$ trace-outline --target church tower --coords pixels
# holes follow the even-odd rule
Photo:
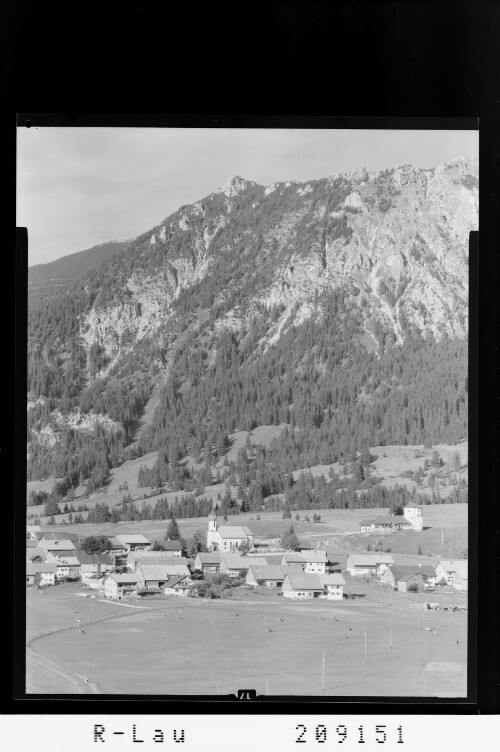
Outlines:
[[[218,550],[219,535],[217,531],[217,517],[216,512],[212,510],[208,516],[207,546],[208,550]]]
[[[422,508],[415,506],[408,506],[404,508],[404,517],[412,523],[413,530],[418,531],[423,531],[423,521]]]

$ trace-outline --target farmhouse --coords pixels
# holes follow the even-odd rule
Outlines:
[[[348,556],[346,566],[347,571],[353,576],[359,576],[368,575],[379,576],[385,571],[388,566],[395,564],[392,555],[384,553],[374,553],[372,554],[352,554]]]
[[[214,573],[219,572],[221,561],[221,554],[216,552],[211,553],[199,552],[194,561],[194,569],[204,572],[209,572]]]
[[[37,547],[27,548],[26,557],[27,561],[34,564],[38,564],[44,562],[46,553],[43,548]]]
[[[44,536],[39,543],[39,547],[43,549],[47,554],[50,553],[60,556],[73,556],[75,551],[75,545],[70,539],[46,539]]]
[[[218,526],[217,515],[213,510],[208,516],[209,522],[207,536],[207,547],[209,551],[232,552],[237,551],[242,544],[246,544],[252,549],[254,545],[254,536],[247,526]]]
[[[53,564],[45,564],[47,563],[37,564],[27,563],[26,568],[26,585],[40,585],[38,586],[54,585],[56,577],[56,566]]]
[[[293,552],[291,553],[287,553],[283,554],[280,564],[283,566],[287,566],[291,564],[301,564],[303,570],[305,568],[306,560],[302,555],[298,553]]]
[[[326,550],[317,550],[319,549],[311,550],[304,549],[299,552],[301,556],[305,561],[304,573],[310,573],[325,574],[327,562],[328,560]]]
[[[189,592],[191,586],[191,582],[189,578],[185,575],[177,575],[179,576],[172,577],[167,580],[163,589],[166,595],[187,596]]]
[[[423,523],[422,508],[415,506],[405,506],[403,515],[382,515],[375,518],[361,520],[360,525],[360,530],[362,533],[369,532],[391,532],[399,530],[410,530],[421,531],[423,528]]]
[[[241,556],[237,554],[227,554],[222,556],[220,567],[220,573],[226,574],[232,577],[245,576],[250,566],[267,566],[267,560],[262,557],[255,557]]]
[[[164,587],[169,578],[176,576],[181,576],[189,577],[189,568],[185,565],[161,565],[140,563],[135,572],[139,586],[146,589],[155,589]]]
[[[68,556],[62,557],[57,553],[53,553],[49,551],[46,556],[46,563],[56,564],[56,580],[73,579],[78,579],[80,576],[80,571],[81,565],[73,550],[73,556]]]
[[[436,567],[436,578],[438,583],[445,582],[455,588],[462,590],[468,590],[468,560],[442,560]]]
[[[88,587],[92,589],[99,590],[103,590],[105,581],[108,575],[103,573],[99,574],[93,574],[89,576],[84,580],[82,576],[82,582]]]
[[[323,594],[325,589],[321,580],[321,576],[317,574],[291,573],[285,576],[282,588],[283,596],[292,599],[307,599],[316,598]]]
[[[98,554],[90,555],[82,551],[76,552],[76,557],[80,563],[80,572],[82,583],[88,584],[89,578],[102,575],[105,573],[110,572],[113,568],[113,562],[112,557],[108,554]]]
[[[406,577],[416,575],[421,575],[424,585],[431,586],[435,585],[436,581],[436,572],[433,566],[427,565],[389,565],[380,577],[381,581],[392,586],[394,589],[398,589],[398,581]]]
[[[130,595],[136,591],[138,586],[138,579],[136,573],[120,574],[111,573],[113,574],[108,575],[104,583],[104,596],[111,599],[121,599]]]
[[[292,573],[302,573],[302,565],[298,563],[287,566],[275,565],[256,565],[252,564],[249,569],[246,578],[246,583],[254,587],[261,585],[270,588],[281,588],[287,574]]]
[[[345,584],[345,580],[341,573],[331,573],[333,574],[320,575],[320,579],[326,592],[326,598],[330,600],[341,600],[343,597],[343,588]]]
[[[62,537],[66,540],[72,541],[76,549],[79,541],[79,536],[75,533],[70,533],[64,532],[64,535],[62,536],[61,533],[53,532],[44,532],[42,536],[45,540],[61,540]]]
[[[116,541],[127,551],[136,551],[141,550],[146,551],[151,549],[151,542],[141,534],[124,534],[116,536]]]
[[[182,546],[178,540],[167,540],[163,541],[161,545],[166,553],[170,553],[173,556],[182,557]]]
[[[126,562],[127,567],[132,571],[135,571],[139,563],[164,565],[169,564],[179,564],[188,565],[188,559],[183,557],[172,555],[172,552],[160,551],[138,551],[136,552],[131,552],[127,555]]]
[[[412,590],[416,588],[421,593],[424,589],[424,583],[422,575],[419,572],[414,574],[410,574],[404,575],[397,580],[397,589],[402,592],[407,592]]]

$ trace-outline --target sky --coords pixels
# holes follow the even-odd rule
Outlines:
[[[302,182],[360,168],[383,169],[408,164],[422,168],[430,168],[459,156],[478,157],[478,131],[245,129],[38,128],[18,128],[17,151],[17,225],[28,227],[30,266],[51,261],[111,240],[133,238],[158,224],[181,205],[194,203],[237,175],[264,185],[293,179]]]

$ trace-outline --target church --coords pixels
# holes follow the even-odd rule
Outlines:
[[[245,526],[218,525],[216,512],[212,511],[208,516],[207,547],[209,551],[230,552],[237,551],[239,547],[244,541],[248,542],[250,548],[254,547],[254,534]]]

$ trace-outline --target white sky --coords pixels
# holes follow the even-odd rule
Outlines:
[[[207,195],[235,174],[263,185],[293,179],[301,182],[359,168],[380,169],[406,164],[427,169],[458,156],[478,157],[478,131],[462,131],[207,129],[61,128],[18,128],[17,225],[29,227],[29,265],[47,262],[110,240],[132,238],[158,224],[181,205],[193,203]]]

